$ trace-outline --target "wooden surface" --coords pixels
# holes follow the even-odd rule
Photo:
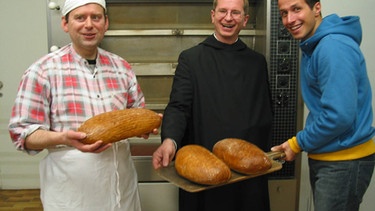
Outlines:
[[[38,189],[32,189],[28,190],[0,190],[0,211],[41,211],[43,210],[42,205],[39,194],[40,194],[40,190]]]

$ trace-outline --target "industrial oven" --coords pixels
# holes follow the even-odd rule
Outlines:
[[[214,32],[210,17],[210,11],[212,7],[212,0],[106,0],[110,26],[100,47],[119,55],[127,60],[132,66],[146,98],[146,107],[162,113],[168,102],[174,73],[177,63],[178,56],[181,51],[196,45]],[[250,6],[250,18],[246,28],[241,31],[240,38],[251,48],[265,55],[268,63],[269,77],[275,111],[275,116],[272,142],[270,147],[281,143],[293,136],[302,126],[302,118],[303,104],[298,91],[298,69],[299,55],[298,42],[292,38],[282,24],[280,19],[276,0],[249,0]],[[134,160],[138,175],[142,206],[144,211],[176,211],[178,206],[178,188],[160,178],[152,169],[151,158],[152,153],[160,143],[160,136],[151,136],[150,140],[132,139],[130,141]],[[300,157],[295,162],[285,163],[282,169],[270,175],[269,186],[272,210],[298,210],[298,202],[300,166]],[[52,51],[68,43],[70,38],[63,32],[60,26],[61,16],[59,9],[63,4],[65,0],[47,0],[48,8],[48,34],[50,50]]]

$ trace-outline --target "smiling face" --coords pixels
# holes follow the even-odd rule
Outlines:
[[[315,3],[312,8],[307,4],[305,0],[278,0],[279,9],[283,24],[295,39],[302,40],[302,41],[307,39],[313,35],[320,24],[322,20],[321,13],[321,6],[319,1]]]
[[[211,11],[211,20],[215,27],[215,34],[218,40],[224,43],[230,44],[234,43],[237,39],[240,31],[246,26],[249,16],[245,14],[244,7],[244,0],[217,0],[217,5],[215,9]]]
[[[69,33],[75,50],[79,54],[84,58],[89,59],[95,59],[97,52],[97,48],[99,44],[103,39],[104,35],[108,28],[108,19],[105,14],[103,8],[99,5],[94,3],[84,5],[73,10],[68,14],[70,19],[66,20],[64,16],[62,19],[62,27],[64,31]]]

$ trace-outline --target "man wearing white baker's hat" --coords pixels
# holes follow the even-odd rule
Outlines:
[[[106,2],[103,0],[66,0],[66,1],[62,10],[62,27],[65,32],[69,33],[73,44],[74,49],[83,57],[87,59],[95,59],[97,51],[96,49],[104,37],[104,33],[108,30],[108,18],[105,13],[106,11]],[[104,9],[95,11],[97,14],[88,13],[90,8],[91,10],[102,7]]]
[[[98,47],[108,27],[108,18],[106,14],[106,0],[66,0],[62,10],[61,27],[70,35],[71,43],[39,59],[28,68],[21,81],[9,125],[9,130],[12,139],[17,149],[32,154],[36,154],[44,150],[49,152],[40,163],[40,176],[41,198],[44,211],[141,211],[136,172],[131,156],[129,142],[125,140],[105,145],[101,140],[91,144],[83,144],[82,141],[88,134],[77,132],[77,128],[85,121],[93,116],[109,111],[141,107],[145,106],[144,96],[129,63],[119,56]]]
[[[66,0],[64,6],[62,10],[62,15],[64,16],[68,13],[76,8],[87,4],[94,3],[98,4],[104,8],[105,11],[106,9],[106,4],[105,0]]]

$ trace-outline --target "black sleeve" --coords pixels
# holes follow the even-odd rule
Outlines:
[[[192,100],[193,90],[191,73],[189,65],[189,60],[187,54],[184,52],[182,52],[179,57],[177,66],[173,80],[172,90],[171,90],[169,102],[164,112],[164,113],[161,131],[161,136],[162,140],[169,138],[174,139],[179,147],[181,146],[181,142],[185,134],[187,128],[188,122],[191,117]]]

